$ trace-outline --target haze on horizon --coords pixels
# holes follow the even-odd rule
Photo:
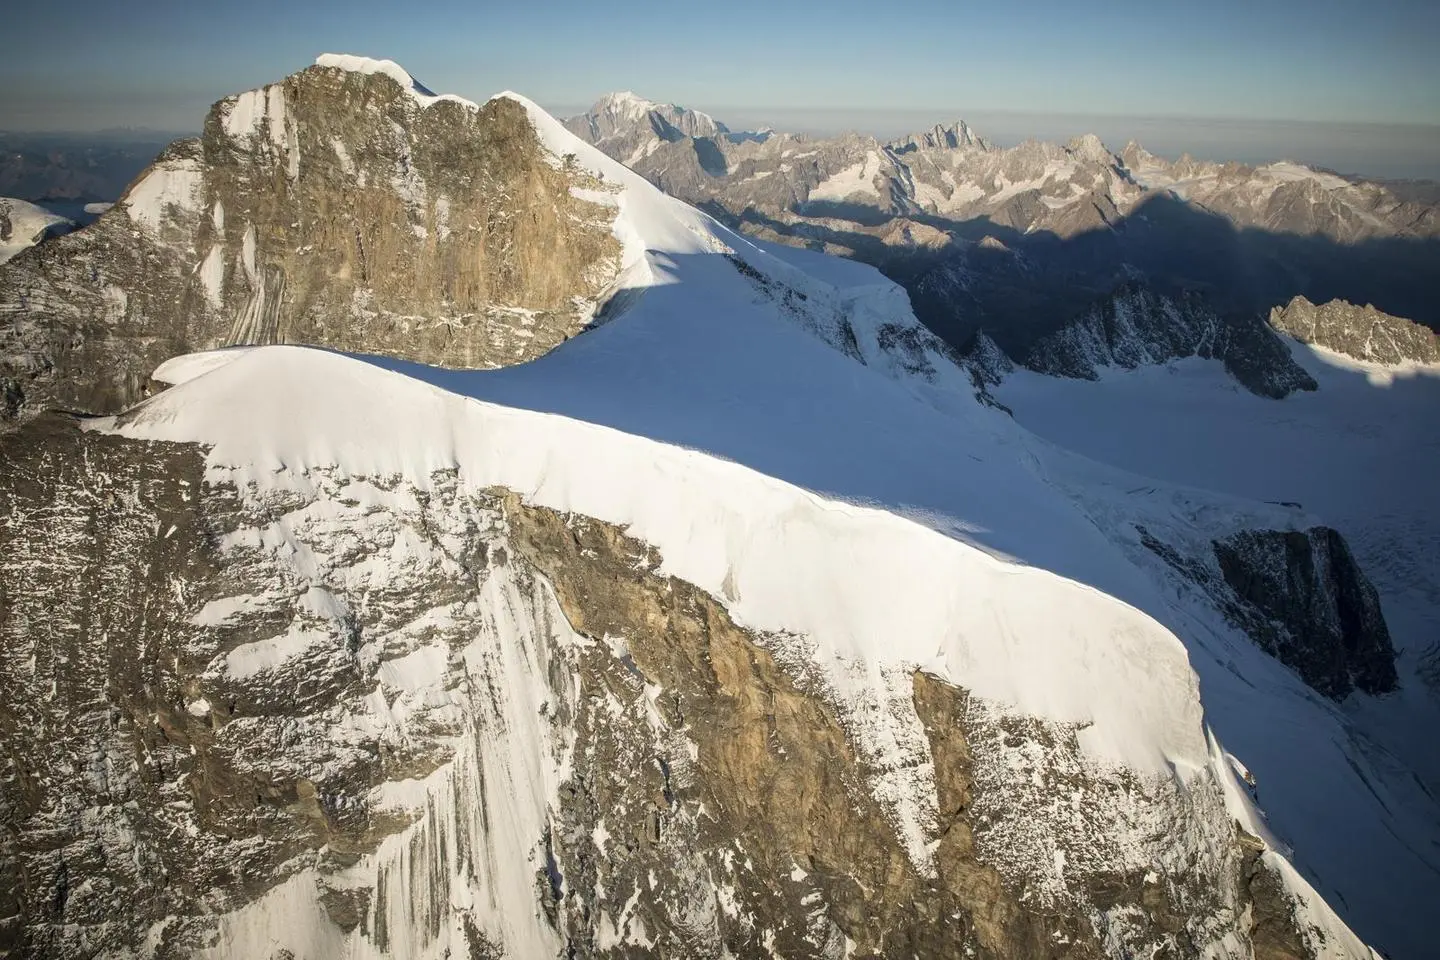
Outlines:
[[[75,0],[66,4],[31,4],[4,17],[13,38],[0,67],[0,130],[89,131],[120,127],[194,131],[215,99],[286,76],[328,49],[395,59],[436,90],[480,98],[503,89],[517,89],[561,115],[578,112],[606,91],[622,89],[708,111],[731,125],[831,134],[847,128],[887,137],[961,117],[999,144],[1096,132],[1115,150],[1133,137],[1157,153],[1254,162],[1283,157],[1374,177],[1440,177],[1440,58],[1433,57],[1433,38],[1440,34],[1440,4],[1418,0],[1382,0],[1361,6],[1336,0],[1225,0],[1212,4],[1127,0],[1081,9],[1059,0],[1037,0],[1020,11],[1000,5],[926,0],[887,10],[855,1],[784,3],[739,0],[723,5],[682,5],[643,0],[600,6],[565,0],[547,4],[434,2],[420,9],[366,0],[316,0],[300,5],[268,0],[216,5],[167,0]]]

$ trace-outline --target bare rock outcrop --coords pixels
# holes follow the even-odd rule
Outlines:
[[[1302,342],[1326,348],[1360,360],[1387,364],[1418,363],[1440,363],[1440,335],[1418,323],[1385,313],[1367,303],[1363,308],[1340,299],[1317,305],[1302,296],[1295,296],[1286,306],[1272,308],[1269,318],[1271,327]]]
[[[1256,316],[1243,313],[1221,316],[1198,296],[1165,296],[1143,286],[1125,284],[1064,327],[1038,340],[1024,358],[1025,365],[1041,373],[1085,379],[1096,379],[1100,367],[1115,366],[1128,369],[1193,356],[1219,360],[1237,381],[1257,395],[1278,399],[1298,390],[1316,390],[1315,380],[1296,363],[1278,337]]]
[[[1360,569],[1343,537],[1334,529],[1322,526],[1303,531],[1244,531],[1213,544],[1224,578],[1243,603],[1237,613],[1255,642],[1296,671],[1311,687],[1338,700],[1356,689],[1375,695],[1396,689],[1395,653],[1376,589]]]
[[[316,65],[273,85],[228,98],[212,107],[201,138],[174,143],[93,226],[20,256],[0,273],[0,390],[9,419],[53,406],[110,413],[140,398],[148,374],[164,359],[185,352],[233,344],[303,343],[462,367],[494,367],[532,359],[586,326],[618,268],[619,248],[609,229],[614,207],[576,195],[576,187],[603,201],[605,188],[544,151],[521,105],[503,96],[480,106],[429,94],[405,76]]]

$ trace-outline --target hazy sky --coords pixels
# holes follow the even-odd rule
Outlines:
[[[212,3],[201,0],[58,0],[14,5],[2,18],[10,41],[0,67],[0,129],[92,129],[116,125],[196,130],[212,100],[292,73],[326,50],[393,58],[434,89],[479,97],[510,87],[564,113],[608,90],[631,89],[655,99],[680,102],[726,116],[809,117],[808,127],[867,127],[881,113],[936,119],[1023,114],[1235,118],[1440,126],[1440,3],[1435,0],[1240,0],[1076,3],[1072,0],[894,3],[786,0],[551,2],[276,0]],[[1440,150],[1440,142],[1411,130],[1410,139]]]

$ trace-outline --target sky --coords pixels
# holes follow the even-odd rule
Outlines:
[[[620,89],[704,109],[724,119],[769,117],[812,132],[872,128],[913,116],[918,127],[962,115],[1000,141],[1024,138],[984,130],[984,116],[1022,131],[1031,116],[1042,137],[1062,118],[1109,118],[1122,135],[1129,121],[1163,119],[1180,140],[1206,132],[1194,119],[1248,121],[1251,139],[1277,141],[1274,126],[1253,121],[1311,121],[1347,127],[1368,123],[1387,165],[1440,166],[1440,3],[1435,0],[1219,0],[1215,2],[1030,0],[1025,3],[728,0],[724,3],[437,0],[416,4],[362,0],[247,0],[233,4],[169,0],[68,0],[18,5],[3,18],[10,42],[0,60],[0,130],[88,130],[122,126],[197,130],[211,101],[293,73],[327,50],[395,59],[433,89],[480,99],[504,89],[515,89],[562,114],[576,111],[606,91]],[[1244,122],[1221,139],[1238,137],[1246,147]],[[1286,150],[1282,129],[1276,154],[1311,159]]]

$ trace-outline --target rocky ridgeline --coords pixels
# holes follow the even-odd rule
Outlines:
[[[318,471],[266,492],[207,471],[200,447],[120,439],[47,415],[12,433],[0,471],[4,619],[0,619],[1,813],[15,831],[0,852],[0,952],[10,956],[195,955],[269,957],[373,954],[403,956],[940,956],[1093,958],[1117,955],[1313,957],[1320,942],[1252,838],[1237,832],[1212,775],[1172,782],[1094,766],[1077,743],[1080,727],[1019,717],[920,671],[895,677],[892,701],[874,707],[909,718],[936,781],[926,863],[918,865],[866,784],[873,774],[847,734],[847,714],[804,669],[803,638],[759,635],[734,623],[718,599],[663,573],[655,551],[600,522],[528,506],[507,491],[468,492],[454,475],[438,474],[426,491],[401,482]]]
[[[51,405],[104,413],[138,400],[150,371],[168,356],[231,344],[306,343],[462,367],[499,366],[531,359],[584,327],[618,268],[619,249],[609,230],[614,208],[579,197],[571,188],[597,187],[540,148],[522,105],[501,97],[481,106],[429,95],[406,77],[314,66],[273,85],[222,100],[211,109],[202,138],[174,143],[94,226],[26,252],[0,274],[0,415],[11,420]]]
[[[1286,306],[1272,308],[1268,320],[1272,327],[1302,342],[1326,348],[1359,360],[1389,364],[1420,363],[1440,363],[1440,336],[1430,329],[1407,319],[1387,314],[1368,304],[1362,307],[1338,299],[1317,306],[1302,296],[1295,296]]]
[[[1166,297],[1146,288],[1131,285],[1118,290],[1060,330],[1041,338],[1024,357],[1024,365],[1040,373],[1086,379],[1097,379],[1099,368],[1113,366],[1128,369],[1194,356],[1221,361],[1235,379],[1256,395],[1279,399],[1295,391],[1317,389],[1314,379],[1293,359],[1283,342],[1255,315],[1244,313],[1222,316],[1197,295]]]

